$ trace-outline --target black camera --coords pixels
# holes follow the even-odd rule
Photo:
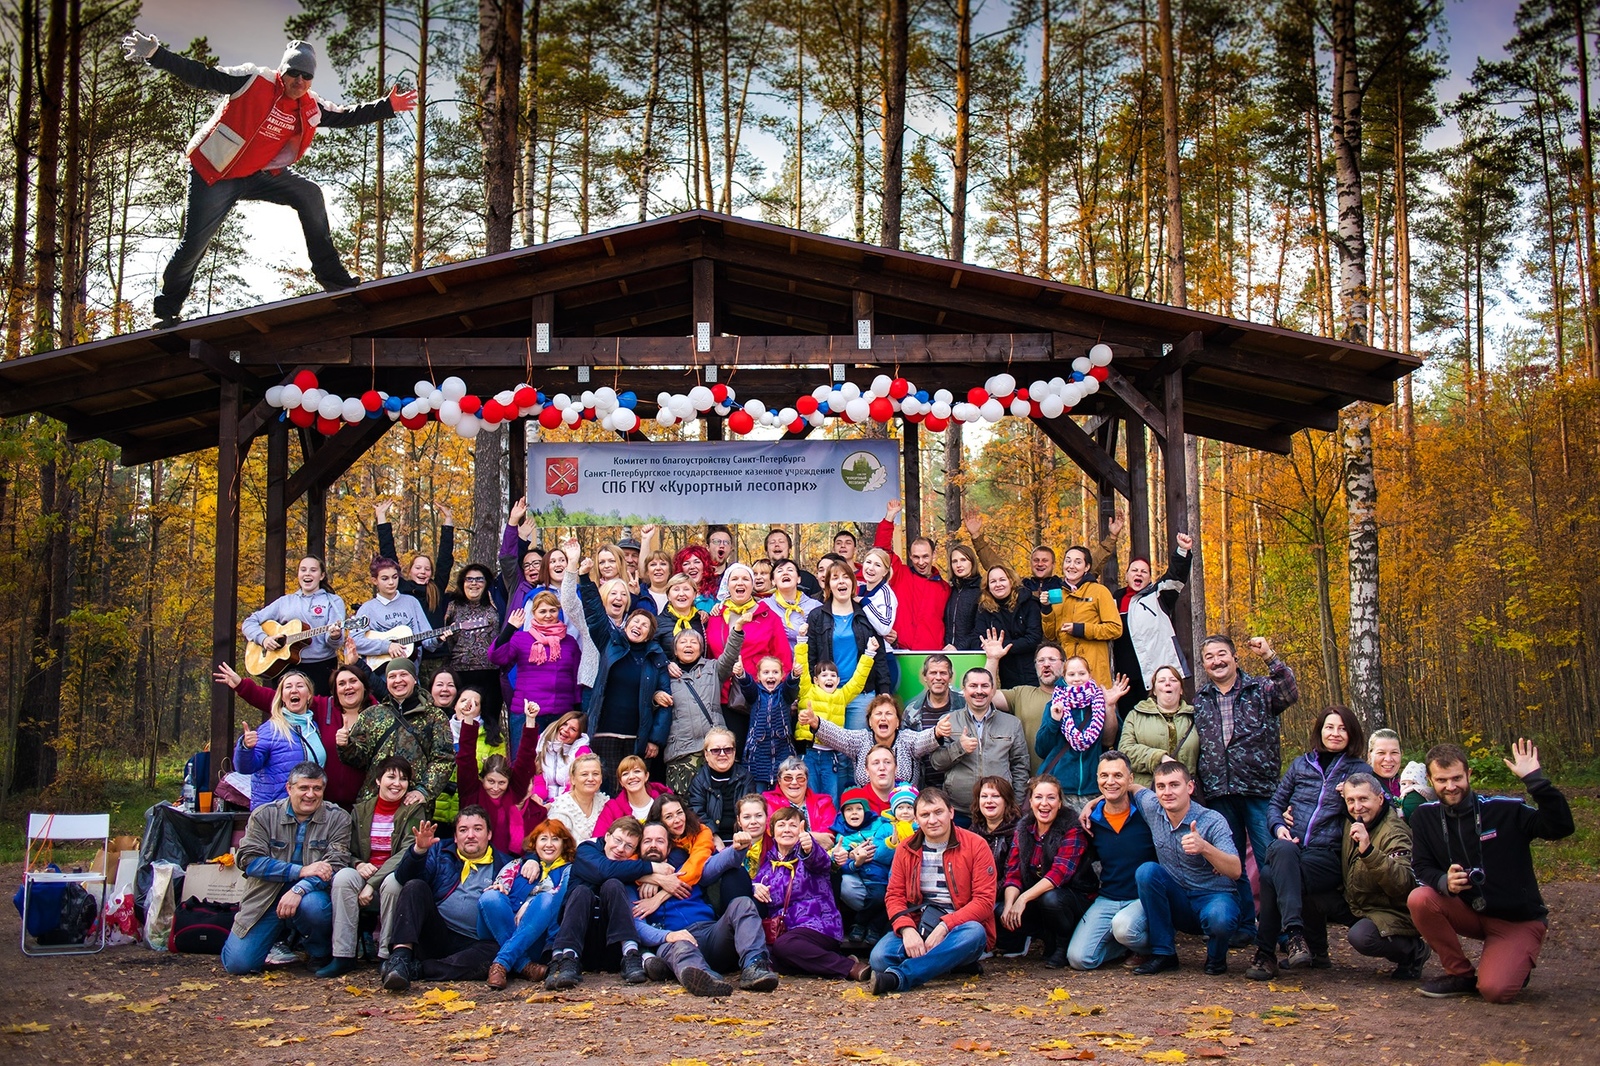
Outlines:
[[[1481,867],[1476,867],[1465,870],[1472,889],[1468,901],[1471,908],[1476,912],[1485,912],[1488,903],[1481,892],[1486,882],[1486,871]]]
[[[1466,874],[1470,883],[1473,887],[1481,889],[1486,882],[1486,871],[1481,867],[1474,867],[1466,870]]]

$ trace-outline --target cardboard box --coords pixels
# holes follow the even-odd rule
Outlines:
[[[241,871],[231,865],[226,866],[214,863],[196,863],[188,866],[185,870],[182,900],[195,899],[222,904],[241,902],[245,893],[247,882]]]
[[[108,848],[97,850],[89,868],[93,872],[108,876],[117,872],[120,864],[120,857],[125,854],[132,854],[136,860],[140,842],[139,838],[129,835],[122,835],[111,838]]]

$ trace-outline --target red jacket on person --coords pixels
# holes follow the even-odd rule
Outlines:
[[[946,645],[944,616],[951,589],[934,568],[933,576],[925,577],[917,573],[893,551],[894,523],[888,520],[879,522],[873,545],[888,552],[894,562],[889,584],[898,599],[899,613],[895,621],[895,630],[899,646],[910,651],[941,651]]]
[[[288,100],[279,74],[256,66],[232,68],[226,72],[249,75],[248,82],[226,99],[188,144],[188,159],[208,185],[225,178],[243,178],[272,166],[280,170],[298,161],[308,151],[323,117],[319,99],[309,91],[297,100]],[[280,123],[293,123],[286,136],[262,134],[270,119]]]
[[[994,913],[998,878],[992,850],[981,837],[966,829],[952,826],[952,836],[943,854],[946,879],[955,909],[941,921],[949,930],[970,921],[979,923],[985,928],[988,949],[994,949],[996,934]],[[917,928],[922,904],[921,878],[923,835],[919,830],[896,849],[885,894],[885,905],[895,931]]]

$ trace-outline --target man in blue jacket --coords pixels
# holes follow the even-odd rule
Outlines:
[[[479,923],[479,898],[493,883],[495,874],[511,857],[492,848],[487,810],[474,803],[458,812],[453,842],[436,842],[434,822],[422,821],[414,832],[414,845],[408,849],[394,875],[401,888],[395,916],[392,951],[381,973],[382,983],[391,992],[406,992],[412,980],[483,980],[500,946]]]
[[[644,983],[647,979],[634,923],[629,885],[649,884],[683,898],[689,893],[670,864],[636,858],[643,829],[638,819],[624,816],[613,821],[602,840],[587,840],[578,846],[561,915],[545,985],[548,990],[561,991],[581,984],[583,969],[608,969],[620,962],[622,977],[630,984]]]
[[[1084,810],[1079,820],[1094,839],[1094,857],[1100,864],[1100,889],[1074,931],[1067,948],[1068,964],[1075,970],[1091,970],[1131,952],[1142,962],[1149,948],[1147,926],[1139,897],[1137,874],[1143,864],[1157,861],[1150,824],[1133,807],[1130,797],[1135,786],[1132,769],[1126,754],[1112,749],[1099,756],[1098,779],[1102,799]]]

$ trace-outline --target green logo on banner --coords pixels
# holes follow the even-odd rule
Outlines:
[[[840,468],[840,475],[847,487],[858,492],[872,491],[884,485],[888,476],[888,469],[878,458],[868,451],[857,451],[846,457]]]

